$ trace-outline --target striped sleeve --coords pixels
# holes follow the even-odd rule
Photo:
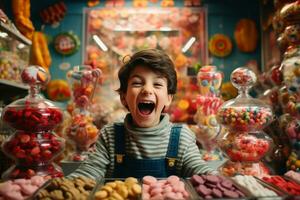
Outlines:
[[[184,125],[181,132],[181,137],[180,148],[182,153],[181,162],[181,171],[179,174],[183,177],[189,177],[195,174],[197,174],[216,173],[213,169],[208,166],[207,162],[202,159],[201,154],[196,143],[196,138],[193,132],[185,125]]]
[[[81,164],[78,169],[77,169],[72,173],[67,177],[73,177],[82,176],[89,177],[95,179],[105,176],[107,167],[110,163],[110,159],[108,149],[108,136],[106,133],[104,127],[101,131],[101,135],[96,144],[96,148],[95,152],[90,154],[88,159]]]

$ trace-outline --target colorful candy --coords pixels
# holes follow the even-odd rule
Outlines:
[[[242,174],[244,175],[248,175],[261,177],[262,176],[267,175],[270,173],[268,169],[264,164],[260,162],[256,163],[238,162],[233,162],[229,161],[225,163],[220,169],[221,174],[225,176],[234,176]]]
[[[253,85],[256,81],[256,76],[254,72],[247,68],[240,67],[233,71],[231,75],[231,81],[234,86],[239,87],[247,87]]]
[[[98,138],[99,134],[99,130],[93,123],[93,119],[91,115],[83,114],[78,113],[73,115],[71,125],[66,129],[66,133],[69,138],[74,142],[75,142],[77,150],[80,151],[88,151],[92,144],[94,144]],[[85,159],[85,157],[83,156],[77,155],[75,154],[72,159],[76,161]]]
[[[219,90],[221,86],[223,76],[221,72],[216,71],[216,67],[214,66],[203,66],[199,71],[197,76],[199,85],[200,95],[207,96],[218,96],[219,94]]]
[[[220,123],[231,128],[232,129],[238,131],[244,131],[259,130],[263,128],[267,124],[272,121],[272,112],[271,108],[267,107],[252,107],[248,106],[250,107],[235,107],[223,108],[219,109],[218,116]]]
[[[93,69],[89,66],[75,66],[74,69],[68,72],[67,77],[72,85],[73,99],[77,107],[81,108],[85,108],[89,105],[89,101],[90,101],[93,95],[96,85],[101,74],[101,70],[99,69]]]

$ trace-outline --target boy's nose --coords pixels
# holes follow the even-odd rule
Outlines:
[[[152,88],[149,84],[145,84],[142,91],[143,94],[152,94]]]

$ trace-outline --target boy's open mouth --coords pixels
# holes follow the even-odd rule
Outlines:
[[[138,103],[138,108],[141,114],[146,115],[147,115],[151,114],[155,107],[155,103],[148,101],[150,102],[142,102]]]

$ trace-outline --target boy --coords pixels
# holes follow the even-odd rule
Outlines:
[[[81,175],[93,178],[100,176],[105,177],[133,177],[140,178],[147,175],[151,175],[157,177],[166,177],[172,175],[177,175],[183,177],[188,177],[194,174],[207,173],[213,172],[202,159],[196,144],[196,140],[194,134],[190,131],[186,125],[181,125],[170,123],[168,114],[163,113],[164,109],[171,104],[173,96],[176,92],[177,82],[177,78],[173,63],[169,57],[164,52],[154,49],[148,49],[136,53],[130,59],[119,71],[118,76],[120,83],[120,87],[118,90],[122,104],[128,109],[129,113],[125,118],[124,123],[118,123],[104,126],[101,131],[101,135],[96,145],[96,152],[90,155],[88,160],[83,163],[71,176],[77,176]]]

